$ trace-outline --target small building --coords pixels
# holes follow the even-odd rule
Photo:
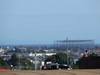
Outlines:
[[[98,56],[100,56],[100,49],[98,49],[96,50],[95,51]]]

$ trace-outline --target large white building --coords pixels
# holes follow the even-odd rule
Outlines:
[[[37,56],[49,56],[56,55],[56,53],[31,53],[28,55],[32,57]]]

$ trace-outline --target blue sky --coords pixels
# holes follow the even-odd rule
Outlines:
[[[100,0],[0,0],[0,44],[31,44],[34,42],[50,41],[59,40],[63,40],[67,37],[70,39],[92,39],[96,41],[96,43],[100,43],[100,4]]]

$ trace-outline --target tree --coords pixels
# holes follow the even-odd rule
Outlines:
[[[24,57],[21,57],[20,59],[20,63],[21,69],[26,69],[26,70],[30,69],[34,69],[34,64],[30,61],[31,60]]]
[[[14,53],[11,57],[11,59],[9,61],[10,65],[14,65],[12,66],[20,69],[32,69],[33,65],[34,66],[32,62],[29,61],[31,60],[27,60],[29,59],[23,56],[20,56],[20,58],[15,54]]]
[[[17,66],[18,64],[18,56],[17,58],[16,54],[14,54],[10,57],[12,58],[8,61],[10,65]]]
[[[91,53],[93,54],[90,54],[90,56],[99,56],[95,53]]]
[[[50,56],[44,61],[48,62],[46,61],[51,61],[53,63],[63,64],[67,64],[67,54],[63,53],[58,53],[55,55]]]
[[[4,61],[1,57],[0,60],[0,69],[6,69],[10,68],[10,67],[7,62],[8,61]]]

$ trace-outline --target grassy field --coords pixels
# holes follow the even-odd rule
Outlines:
[[[93,70],[69,70],[71,71],[65,70],[49,70],[35,71],[18,71],[4,72],[0,72],[0,75],[100,75],[100,69],[97,69]]]

